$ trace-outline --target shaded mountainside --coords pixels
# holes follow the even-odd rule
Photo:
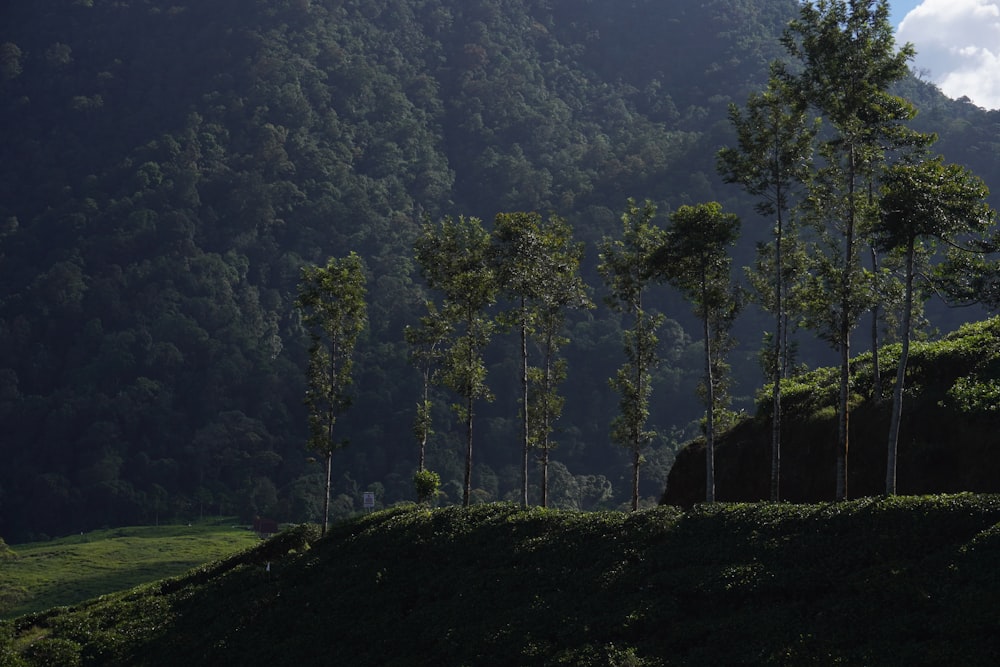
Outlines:
[[[523,510],[507,503],[431,510],[414,507],[385,510],[336,526],[320,541],[305,526],[280,535],[250,551],[174,579],[0,624],[0,660],[6,665],[74,664],[89,665],[349,664],[360,665],[597,665],[846,664],[901,665],[992,665],[1000,648],[1000,621],[994,600],[1000,591],[995,565],[1000,552],[1000,497],[965,495],[816,504],[706,505],[686,513],[668,506],[634,513]]]
[[[683,2],[591,0],[38,0],[0,4],[0,238],[0,534],[11,543],[108,526],[226,514],[301,522],[318,517],[323,475],[304,450],[308,426],[302,403],[308,342],[292,304],[301,266],[357,251],[369,269],[370,329],[359,345],[352,409],[337,424],[350,446],[334,458],[334,512],[342,517],[358,510],[364,490],[386,505],[410,498],[417,455],[411,432],[420,381],[408,362],[402,329],[418,320],[426,295],[413,267],[412,242],[423,215],[467,214],[490,220],[500,211],[533,210],[565,216],[587,248],[584,273],[597,286],[595,240],[617,232],[625,198],[652,199],[664,213],[684,204],[717,200],[746,219],[735,265],[747,264],[770,226],[734,186],[723,186],[715,172],[715,152],[733,138],[725,111],[765,83],[768,62],[783,55],[777,38],[797,7],[795,0]],[[566,408],[553,465],[551,503],[568,508],[618,507],[628,484],[627,460],[607,439],[617,400],[606,384],[621,360],[619,320],[600,308],[571,322]],[[655,401],[672,409],[657,414],[649,426],[663,435],[648,452],[641,494],[651,504],[661,494],[677,440],[693,436],[701,412],[687,303],[665,287],[649,301],[673,320],[662,330],[665,363],[656,378]],[[489,353],[489,382],[498,400],[478,413],[475,497],[502,500],[517,487],[515,339],[500,336]],[[1000,193],[1000,115],[946,99],[931,85],[912,79],[902,91],[924,111],[915,124],[940,133],[947,159],[968,164]],[[453,397],[438,391],[428,466],[440,473],[449,502],[458,499],[463,472],[460,435],[447,408]],[[732,357],[743,405],[761,377],[755,360],[760,328],[751,315],[734,332],[743,345]]]
[[[996,493],[1000,486],[1000,319],[966,325],[939,341],[913,344],[907,369],[897,465],[899,494],[926,494],[964,491]],[[836,436],[837,369],[826,367],[783,382],[780,499],[795,502],[833,501]],[[853,498],[885,493],[888,429],[899,344],[882,349],[882,394],[872,396],[873,378],[872,354],[859,355],[852,363],[853,386],[848,463],[848,495]],[[745,420],[716,440],[716,495],[720,501],[756,501],[770,498],[771,406],[768,393],[755,417]],[[703,441],[694,441],[678,453],[661,502],[688,507],[705,499],[705,458]]]
[[[775,37],[795,2],[746,3],[717,0],[694,7],[660,3],[417,0],[132,2],[40,0],[5,4],[0,12],[0,187],[0,453],[0,533],[11,541],[211,511],[300,521],[315,517],[322,474],[305,459],[306,421],[303,407],[306,338],[292,307],[300,267],[354,250],[364,257],[370,278],[370,330],[359,348],[353,408],[340,422],[342,437],[356,443],[336,459],[336,511],[353,512],[363,490],[375,490],[381,503],[410,498],[417,451],[410,432],[419,379],[408,363],[402,327],[416,322],[426,295],[413,271],[412,242],[423,214],[493,215],[505,210],[555,211],[569,218],[579,238],[589,242],[615,230],[626,196],[684,203],[713,196],[714,157],[729,100],[742,100],[780,51]],[[562,437],[563,488],[599,471],[615,481],[625,462],[604,443],[614,403],[605,384],[613,364],[579,364],[567,415],[575,425]],[[485,498],[500,498],[516,481],[514,375],[504,366],[513,341],[499,341],[490,370],[497,406],[483,409],[476,487]],[[616,322],[605,314],[576,324],[574,359],[610,358],[618,348]],[[462,479],[458,440],[442,406],[428,462],[448,482]],[[685,422],[699,410],[689,391],[669,386]],[[663,478],[651,481],[644,494],[655,498]],[[572,494],[553,493],[553,499],[573,505]]]

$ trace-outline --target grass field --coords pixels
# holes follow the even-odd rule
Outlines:
[[[183,573],[196,566],[225,557],[260,542],[255,533],[228,520],[224,522],[152,527],[132,527],[103,530],[42,542],[10,545],[10,550],[0,555],[0,618],[8,618],[57,606],[70,605],[104,594],[134,587],[140,584]]]

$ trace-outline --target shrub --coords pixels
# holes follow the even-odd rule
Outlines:
[[[45,638],[34,643],[26,650],[26,655],[29,660],[28,664],[50,667],[75,667],[81,664],[81,646],[74,641],[56,638]]]
[[[1,536],[0,538],[0,561],[7,560],[12,560],[18,556],[5,542]]]
[[[432,503],[438,494],[441,483],[440,477],[438,473],[428,470],[420,470],[415,473],[413,480],[418,502],[423,503]]]

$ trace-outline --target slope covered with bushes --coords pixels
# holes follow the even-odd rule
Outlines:
[[[876,664],[881,665],[990,664],[1000,649],[1000,619],[994,602],[1000,588],[994,565],[1000,553],[1000,497],[960,495],[808,505],[770,504],[717,504],[683,512],[671,506],[634,513],[525,510],[506,504],[433,510],[411,507],[381,511],[334,527],[326,538],[310,543],[310,532],[302,529],[281,535],[255,549],[190,574],[67,609],[58,609],[0,624],[0,652],[5,664],[196,665],[238,664],[475,665],[560,665]],[[43,662],[45,655],[68,656],[65,662]]]
[[[937,341],[923,341],[912,344],[907,368],[897,466],[899,494],[951,493],[961,491],[1000,493],[1000,450],[997,437],[1000,425],[1000,317],[965,325]],[[781,499],[796,502],[833,500],[838,380],[836,368],[822,368],[803,374],[783,384]],[[885,488],[888,432],[894,382],[900,350],[898,343],[881,349],[881,392],[876,396],[872,353],[861,354],[853,361],[852,404],[848,466],[848,493],[852,497],[883,494]],[[747,501],[770,499],[771,423],[770,395],[762,391],[757,415],[743,421],[721,437],[716,448],[716,491],[720,500]],[[704,500],[704,445],[694,440],[677,455],[662,502],[687,506]]]

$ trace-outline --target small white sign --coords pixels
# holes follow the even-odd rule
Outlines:
[[[375,506],[375,496],[374,492],[363,492],[363,505],[365,509],[373,509]]]

